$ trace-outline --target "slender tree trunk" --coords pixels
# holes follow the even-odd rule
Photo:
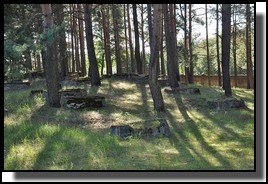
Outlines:
[[[170,10],[171,26],[171,31],[173,32],[174,36],[173,42],[175,58],[174,59],[174,69],[175,75],[177,80],[180,81],[180,76],[178,64],[178,57],[177,40],[176,23],[176,8],[175,4],[170,4],[169,7],[170,5]]]
[[[144,28],[143,30],[144,26],[144,19],[143,14],[144,16],[144,11],[143,4],[141,4],[141,33],[142,49],[142,60],[143,68],[142,66],[143,70],[144,75],[145,74],[147,73],[146,64],[145,52],[145,48],[144,33]]]
[[[184,4],[184,12],[185,10],[184,15],[184,50],[185,66],[185,82],[188,83],[189,81],[189,70],[188,55],[188,46],[187,42],[188,38],[187,37],[187,4]]]
[[[29,47],[26,52],[26,65],[29,70],[32,71],[33,68],[31,58],[31,53]]]
[[[59,90],[59,85],[58,67],[56,59],[56,55],[55,50],[56,52],[56,46],[55,42],[53,43],[49,43],[48,38],[48,33],[52,28],[53,30],[53,20],[51,8],[51,4],[41,4],[42,12],[44,16],[44,33],[46,37],[46,46],[47,48],[46,53],[46,57],[47,59],[45,63],[46,73],[46,80],[48,95],[48,101],[51,107],[60,107],[60,102],[58,90]]]
[[[57,7],[58,11],[56,12],[57,14],[58,19],[58,23],[63,26],[63,30],[59,32],[59,51],[60,57],[61,75],[61,80],[63,80],[67,74],[68,70],[67,69],[67,48],[66,39],[65,30],[65,26],[61,24],[64,24],[64,17],[63,4],[59,4]]]
[[[79,18],[78,24],[79,22],[79,34],[80,46],[81,64],[81,68],[82,76],[86,76],[86,65],[85,54],[84,37],[84,32],[83,19],[82,21],[83,17],[82,11],[81,4],[77,4],[78,8]]]
[[[70,28],[71,32],[71,39],[72,55],[72,70],[71,70],[74,74],[75,70],[75,62],[74,47],[74,29],[73,20],[73,16],[72,16],[74,13],[73,4],[70,4],[70,24],[71,30]],[[72,15],[71,13],[72,11]]]
[[[120,53],[120,40],[119,36],[118,19],[118,11],[119,11],[117,6],[119,5],[113,5],[112,11],[113,17],[114,34],[115,44],[115,48],[116,64],[117,74],[122,74],[122,67]]]
[[[189,83],[191,83],[191,85],[194,81],[193,75],[194,77],[193,68],[193,61],[192,46],[192,14],[191,16],[192,12],[191,14],[192,5],[190,3],[189,6],[189,54],[190,64],[189,79]]]
[[[125,38],[125,45],[126,49],[125,47],[126,51],[126,62],[125,60],[126,64],[126,73],[130,72],[129,71],[128,66],[129,55],[128,57],[128,49],[127,34],[127,29],[126,14],[126,4],[124,4],[124,11],[123,9],[124,13],[124,24]]]
[[[207,70],[208,79],[208,83],[209,87],[211,85],[210,72],[210,62],[209,49],[208,34],[208,27],[207,12],[207,4],[205,4],[205,8],[206,22],[206,38],[207,52],[207,66],[208,72]]]
[[[76,72],[79,73],[80,71],[80,66],[79,51],[78,37],[78,33],[77,28],[78,28],[77,21],[77,17],[78,17],[76,12],[77,12],[76,4],[74,4],[73,7],[74,12],[73,17],[73,24],[74,34],[75,50],[75,60]]]
[[[166,75],[165,64],[164,57],[164,53],[163,48],[164,50],[163,45],[164,36],[163,29],[163,18],[161,20],[161,25],[160,23],[161,28],[160,37],[161,41],[160,39],[160,50],[161,66],[161,74],[165,76]],[[163,11],[161,13],[161,17],[163,17]]]
[[[157,62],[157,53],[159,53],[160,37],[161,27],[160,25],[162,17],[160,16],[162,15],[161,12],[162,11],[161,6],[163,5],[159,4],[154,4],[154,14],[153,18],[154,20],[153,32],[151,40],[151,46],[150,44],[151,50],[150,56],[149,71],[149,85],[152,96],[154,103],[154,109],[158,111],[164,111],[164,103],[162,95],[160,86],[158,85],[157,78],[156,64]],[[149,14],[151,13],[149,12],[148,12]]]
[[[246,18],[247,22],[246,31],[246,44],[247,66],[247,88],[249,89],[254,87],[253,81],[254,83],[253,72],[253,68],[251,52],[251,23],[250,19],[251,17],[250,4],[246,4]]]
[[[100,78],[97,61],[96,58],[94,44],[93,40],[92,25],[91,15],[92,13],[92,4],[85,4],[83,5],[84,9],[84,14],[86,33],[87,47],[89,59],[90,64],[89,69],[89,77],[91,74],[91,85],[94,86],[100,86],[101,84]]]
[[[234,68],[234,79],[235,87],[237,87],[237,69],[236,54],[236,13],[235,6],[234,4],[233,11],[233,52]]]
[[[171,19],[170,15],[168,12],[168,6],[167,4],[163,4],[163,8],[165,24],[165,35],[166,39],[167,57],[167,67],[169,82],[171,88],[179,87],[177,77],[174,67],[175,69],[175,65],[174,62],[176,62],[174,58],[176,58],[175,53],[178,50],[175,48],[175,44],[174,42],[175,40],[174,35],[175,35],[173,31],[175,30],[173,29],[172,31],[172,26],[170,26],[172,22]]]
[[[38,52],[37,57],[37,71],[41,72],[39,71],[41,71],[41,67],[40,54]]]
[[[132,4],[133,8],[133,22],[134,26],[135,38],[135,57],[137,68],[137,72],[138,74],[142,74],[142,65],[140,57],[140,52],[139,37],[138,22],[137,17],[137,13],[136,4]]]
[[[231,34],[230,36],[231,30],[231,4],[222,4],[222,64],[223,76],[224,84],[225,96],[232,96],[231,86],[230,79],[229,69],[230,57],[230,42]]]
[[[220,62],[219,47],[219,21],[218,14],[219,16],[218,4],[216,4],[216,43],[217,57],[218,73],[218,85],[221,86],[222,86],[221,77],[221,73]]]
[[[112,67],[111,56],[110,41],[110,37],[109,20],[109,7],[104,7],[107,5],[101,5],[103,6],[101,10],[102,12],[102,18],[104,33],[104,44],[105,50],[106,68],[106,74],[109,76],[113,75],[112,74]]]
[[[152,10],[151,9],[152,5],[151,4],[147,4],[147,8],[148,18],[148,22],[149,36],[149,42],[150,46],[151,46],[152,46],[152,36],[153,38],[152,33],[152,13],[151,15]],[[152,50],[151,49],[153,48],[151,47],[150,48],[150,53],[152,53]]]
[[[129,4],[127,4],[127,10],[128,24],[129,40],[130,53],[131,59],[131,72],[133,73],[135,72],[134,61],[133,45],[132,42],[131,26],[130,17],[130,13]]]

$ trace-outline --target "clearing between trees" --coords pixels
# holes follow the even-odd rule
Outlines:
[[[53,108],[49,106],[42,95],[29,96],[32,90],[45,89],[45,82],[39,79],[35,80],[29,88],[19,90],[5,91],[4,96],[4,106],[8,110],[4,122],[4,170],[10,170],[254,170],[254,90],[238,88],[232,88],[233,97],[244,100],[247,107],[226,109],[209,108],[206,102],[210,100],[216,100],[226,98],[222,89],[215,86],[187,85],[191,87],[196,87],[200,89],[201,94],[175,93],[165,93],[163,87],[161,88],[165,105],[166,111],[158,113],[154,111],[153,102],[148,84],[138,83],[134,81],[121,80],[111,78],[103,79],[101,87],[91,87],[85,83],[80,83],[76,85],[65,85],[63,89],[81,88],[86,90],[88,94],[104,96],[106,101],[106,106],[99,108],[70,109],[65,107]],[[147,136],[131,136],[123,138],[110,134],[110,126],[129,125],[135,128],[155,126],[156,120],[165,118],[170,128],[170,136],[161,135],[153,137]]]

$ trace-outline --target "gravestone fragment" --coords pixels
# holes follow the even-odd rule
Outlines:
[[[170,134],[170,129],[168,124],[166,120],[164,119],[163,118],[160,122],[160,125],[156,127],[152,127],[138,128],[137,129],[132,127],[128,125],[112,126],[110,128],[110,133],[113,134],[117,135],[121,137],[125,137],[134,135],[143,136],[151,136],[153,137],[161,135],[169,136]]]
[[[246,107],[245,102],[244,100],[240,99],[241,100],[233,99],[226,99],[224,100],[208,101],[207,100],[207,104],[209,108],[215,108],[221,110],[219,109],[235,108]]]

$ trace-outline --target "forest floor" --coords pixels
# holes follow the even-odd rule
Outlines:
[[[4,107],[9,111],[4,120],[4,170],[10,170],[254,170],[254,90],[235,88],[231,89],[234,97],[245,100],[247,108],[218,110],[207,108],[206,100],[224,99],[224,91],[219,87],[214,86],[188,85],[200,88],[201,94],[169,94],[162,91],[166,112],[156,113],[153,109],[153,103],[148,84],[139,84],[130,81],[110,79],[103,79],[101,87],[91,87],[85,84],[77,86],[67,86],[67,88],[84,88],[91,94],[103,95],[106,99],[106,106],[101,108],[72,109],[64,108],[50,108],[42,95],[29,98],[30,90],[45,88],[45,83],[37,80],[28,89],[4,92]],[[135,127],[135,123],[156,118],[166,118],[171,130],[171,136],[147,137],[140,137],[136,136],[124,138],[109,134],[109,126],[127,124]]]

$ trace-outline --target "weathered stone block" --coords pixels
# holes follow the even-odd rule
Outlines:
[[[207,101],[207,104],[209,108],[223,109],[230,108],[235,108],[246,107],[245,102],[245,101],[241,99],[242,100],[232,99],[225,99],[225,100],[209,101]]]
[[[110,129],[110,133],[113,134],[117,135],[121,137],[126,137],[130,136],[134,134],[134,130],[131,126],[127,125],[123,125],[121,126],[111,126]]]

